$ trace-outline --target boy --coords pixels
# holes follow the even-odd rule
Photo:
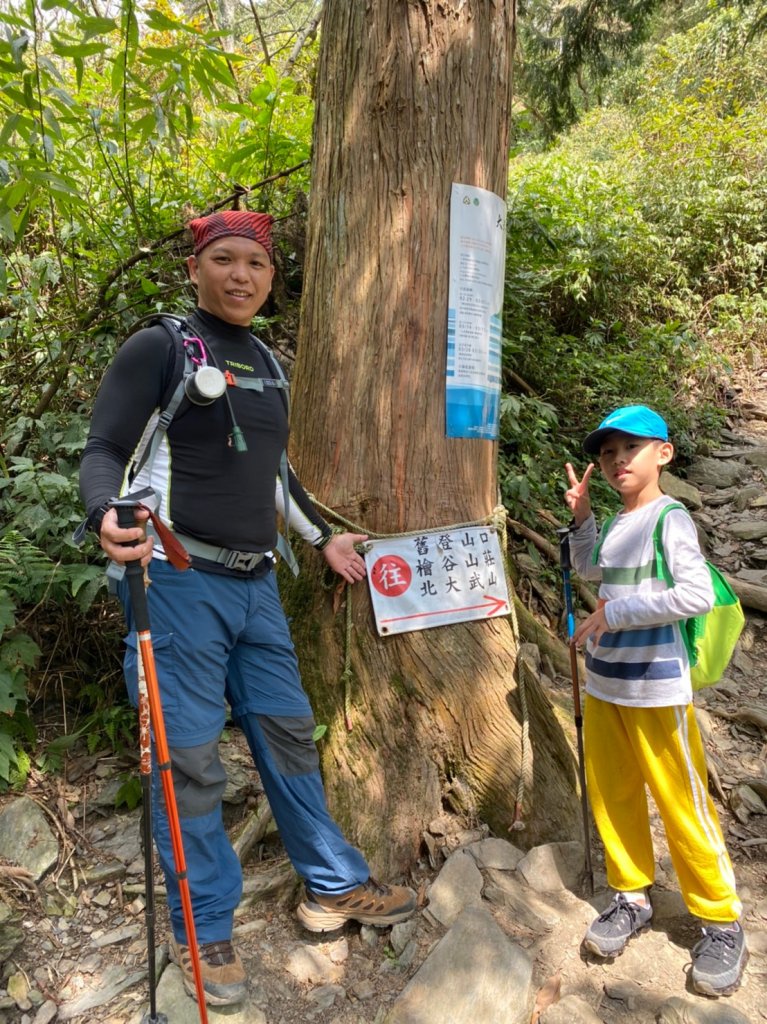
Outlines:
[[[664,822],[670,854],[689,913],[700,919],[703,936],[692,951],[692,984],[695,991],[711,996],[728,995],[738,988],[748,955],[739,918],[742,908],[718,819],[708,789],[703,747],[694,715],[688,658],[678,625],[679,621],[712,610],[714,592],[692,520],[682,508],[667,513],[662,532],[663,551],[675,584],[670,589],[655,573],[653,534],[661,509],[674,500],[664,495],[659,484],[661,469],[671,461],[674,451],[664,419],[646,406],[634,405],[616,409],[585,439],[584,451],[597,458],[603,475],[620,496],[624,507],[599,542],[587,488],[594,464],[589,464],[580,481],[569,463],[565,465],[570,485],[564,497],[575,519],[571,540],[574,567],[583,578],[601,580],[598,608],[575,631],[572,642],[586,647],[586,694],[584,712],[584,738],[587,782],[594,818],[604,844],[608,882],[615,894],[610,906],[587,928],[584,949],[603,957],[619,956],[632,936],[648,926],[653,913],[648,891],[654,880],[654,860],[645,786],[649,787]]]

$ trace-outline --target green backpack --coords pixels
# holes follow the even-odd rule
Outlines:
[[[714,565],[707,561],[715,598],[714,608],[708,613],[680,621],[680,631],[689,659],[692,688],[698,690],[714,684],[720,680],[732,656],[744,626],[745,618],[740,602],[727,580]],[[664,556],[662,541],[663,522],[669,511],[676,509],[687,509],[680,503],[671,503],[661,510],[653,535],[655,558],[655,577],[664,580],[669,587],[674,587],[674,582]],[[594,553],[595,564],[602,544],[615,517],[611,517],[604,525],[599,543]]]
[[[690,663],[692,688],[698,690],[718,682],[728,665],[745,624],[745,618],[740,602],[729,583],[717,568],[707,561],[715,598],[714,607],[709,613],[684,620],[680,623],[682,637],[686,647]],[[671,587],[675,584],[666,563],[662,546],[663,521],[670,510],[685,507],[678,502],[664,507],[659,515],[653,537],[658,575]]]

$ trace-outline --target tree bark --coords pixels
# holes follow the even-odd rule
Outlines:
[[[505,196],[512,86],[513,4],[488,0],[382,0],[374,4],[329,0],[323,16],[301,333],[295,372],[291,452],[302,482],[326,504],[365,529],[385,533],[443,527],[487,517],[497,503],[497,445],[486,440],[445,438],[445,375],[451,182],[473,184]],[[423,829],[440,813],[450,788],[473,794],[465,810],[505,836],[513,820],[521,766],[521,700],[515,676],[516,643],[509,619],[495,619],[378,638],[365,584],[353,588],[351,731],[344,729],[344,616],[319,583],[318,560],[309,554],[302,577],[285,591],[306,684],[319,720],[330,727],[320,744],[330,805],[345,831],[368,855],[374,870],[391,877],[413,866]],[[525,680],[534,756],[524,778],[523,831],[513,832],[515,843],[574,837],[579,828],[573,756],[548,700],[536,680]]]

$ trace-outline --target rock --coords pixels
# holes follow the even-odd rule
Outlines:
[[[304,983],[327,984],[335,984],[340,981],[343,976],[343,970],[340,966],[333,963],[330,958],[317,947],[308,945],[299,945],[290,953],[285,969],[298,981]]]
[[[335,964],[342,964],[349,958],[349,949],[348,940],[343,937],[330,944],[328,950],[328,954],[331,961]]]
[[[135,938],[141,934],[141,925],[131,925],[120,928],[111,930],[98,938],[92,939],[91,943],[96,949],[117,944]]]
[[[399,967],[405,968],[410,966],[415,958],[418,948],[418,943],[412,938],[397,957],[397,963]]]
[[[759,502],[764,490],[762,486],[755,484],[750,484],[737,490],[734,497],[734,504],[737,511],[742,512],[749,506],[755,507],[759,507]]]
[[[746,451],[743,457],[748,464],[763,469],[767,469],[767,447],[753,448]]]
[[[733,1007],[721,1002],[708,1004],[700,1000],[694,1003],[688,1001],[680,997],[673,997],[660,1005],[656,1018],[657,1024],[753,1024],[739,1011]]]
[[[17,923],[19,919],[14,913],[9,905],[0,899],[0,966],[8,960],[22,943],[24,939],[24,933]]]
[[[23,973],[18,972],[10,975],[6,982],[6,987],[8,995],[20,1010],[27,1010],[31,1008],[32,1004],[29,998],[29,985],[25,976]]]
[[[361,1001],[365,1001],[374,997],[376,993],[375,987],[371,981],[367,979],[363,979],[353,985],[351,991],[352,995],[357,999]]]
[[[0,858],[27,869],[35,880],[39,881],[42,877],[58,860],[58,843],[49,826],[46,817],[36,802],[27,796],[15,799],[0,811]]]
[[[474,858],[460,849],[449,857],[429,890],[429,902],[425,912],[433,920],[447,926],[451,925],[466,907],[479,905],[481,897],[483,880]]]
[[[33,1024],[49,1024],[56,1016],[58,1009],[56,1003],[51,1000],[46,1000],[39,1008],[33,1020]]]
[[[199,1012],[195,1001],[184,989],[181,970],[175,964],[170,964],[163,972],[157,988],[157,1011],[167,1016],[169,1024],[195,1024],[199,1019]],[[227,1024],[266,1024],[266,1017],[250,993],[245,1003],[238,1007],[226,1007],[217,1012],[216,1008],[209,1007],[207,1013],[210,1024],[217,1020]],[[145,1012],[143,1009],[130,1019],[130,1024],[142,1024]]]
[[[558,1002],[546,1008],[539,1018],[539,1024],[601,1024],[601,1019],[585,1000],[575,995],[571,994],[566,996]]]
[[[687,478],[691,483],[717,488],[725,488],[739,485],[746,477],[748,472],[746,467],[740,463],[732,461],[723,461],[715,458],[705,457],[696,461],[687,471]]]
[[[506,907],[512,914],[515,921],[533,933],[546,933],[558,923],[560,915],[525,884],[523,878],[519,875],[492,869],[488,873],[488,880],[485,890],[485,898],[494,905]]]
[[[396,924],[392,927],[389,939],[389,942],[396,956],[401,954],[413,937],[417,929],[418,923],[417,918],[411,918],[410,920]]]
[[[374,948],[381,942],[381,932],[375,927],[368,925],[362,925],[360,929],[360,939],[362,943],[369,947]]]
[[[575,887],[584,871],[584,854],[582,845],[577,842],[543,844],[530,850],[518,864],[517,869],[524,877],[530,886],[538,892],[554,892],[562,889]]]
[[[487,869],[491,868],[507,870],[515,870],[519,863],[524,858],[524,852],[519,849],[509,842],[503,839],[493,837],[484,839],[465,848],[466,852],[472,855],[480,868]]]
[[[660,478],[660,487],[664,493],[682,502],[690,509],[701,509],[703,505],[703,500],[700,492],[693,484],[681,479],[665,469]]]
[[[729,796],[729,806],[737,818],[742,824],[746,824],[752,814],[767,815],[767,807],[759,795],[748,785],[740,783],[732,789]]]
[[[126,872],[126,866],[124,862],[116,858],[103,861],[100,863],[88,866],[83,873],[85,883],[91,885],[102,884],[119,879],[125,878]]]
[[[767,587],[767,570],[741,569],[735,573],[736,579],[741,579],[747,582],[760,586]]]
[[[59,1006],[58,1015],[58,1021],[62,1022],[71,1020],[85,1013],[90,1010],[108,1003],[122,992],[146,978],[147,970],[128,972],[124,967],[116,966],[110,966],[99,977],[97,987],[88,987],[82,986],[82,991],[75,997],[67,1000]]]
[[[767,521],[763,520],[749,519],[745,519],[723,524],[726,530],[740,539],[748,541],[755,540],[759,540],[767,537]]]
[[[635,982],[631,981],[613,981],[609,980],[605,982],[604,989],[606,995],[611,999],[623,1002],[629,1010],[635,1010],[642,996],[643,992],[642,988]]]
[[[90,837],[95,846],[102,852],[119,860],[127,866],[141,858],[141,869],[143,873],[143,858],[141,854],[140,839],[140,808],[129,812],[112,816],[98,829],[94,829]]]
[[[342,986],[328,984],[316,988],[307,993],[306,999],[321,1009],[328,1009],[334,1005],[337,1001],[340,1002],[346,998],[346,991]]]
[[[526,953],[511,943],[485,908],[471,905],[463,911],[445,936],[440,940],[384,1018],[385,1024],[498,1024],[528,1024],[533,1006],[532,963]]]

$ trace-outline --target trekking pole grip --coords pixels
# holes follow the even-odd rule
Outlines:
[[[148,606],[144,582],[144,571],[139,559],[132,559],[125,562],[125,569],[133,613],[137,631],[149,630]],[[115,503],[115,507],[117,514],[118,524],[121,528],[128,529],[137,525],[135,519],[135,505]],[[139,541],[129,541],[124,544],[125,547],[135,547]]]
[[[570,544],[569,540],[571,529],[570,527],[563,527],[556,530],[559,539],[560,559],[560,565],[563,571],[570,571],[571,567]]]

